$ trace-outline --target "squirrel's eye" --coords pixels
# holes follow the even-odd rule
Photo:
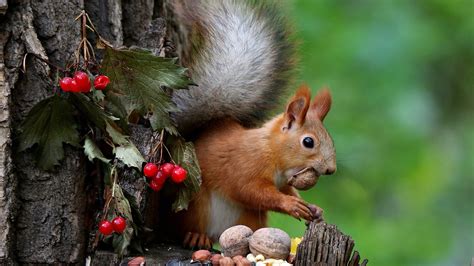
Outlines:
[[[303,142],[303,145],[307,148],[313,148],[314,146],[314,140],[310,137],[305,137],[302,142]]]

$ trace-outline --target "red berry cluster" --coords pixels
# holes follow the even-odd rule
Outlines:
[[[144,166],[143,171],[144,175],[148,178],[151,179],[150,184],[151,189],[155,191],[161,190],[167,178],[171,176],[171,180],[175,183],[181,183],[186,179],[187,175],[187,171],[183,168],[181,166],[170,163],[165,163],[160,166],[153,163],[148,163]]]
[[[126,227],[126,221],[123,217],[117,216],[119,217],[115,217],[112,221],[105,220],[100,222],[99,225],[99,231],[104,235],[109,235],[115,232],[119,234],[123,233]]]
[[[60,80],[59,84],[62,90],[66,92],[75,92],[75,93],[79,92],[86,93],[90,91],[91,87],[91,83],[88,75],[85,72],[79,71],[75,73],[73,78],[69,77],[65,77]],[[110,81],[108,77],[104,75],[100,75],[95,78],[94,83],[94,87],[98,90],[102,90],[106,88]]]

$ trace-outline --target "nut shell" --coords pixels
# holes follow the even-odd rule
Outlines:
[[[213,256],[212,254],[211,261],[212,265],[219,265],[219,261],[222,257],[223,259],[223,256],[219,254],[214,254]]]
[[[313,187],[317,182],[319,178],[319,177],[314,169],[310,168],[305,171],[294,175],[289,178],[287,184],[299,190],[307,190]]]
[[[198,250],[192,254],[192,259],[200,262],[205,261],[210,259],[212,254],[207,250]]]
[[[222,266],[234,266],[235,264],[233,260],[231,259],[233,258],[228,257],[224,257],[219,260],[219,265]]]
[[[235,256],[232,258],[234,262],[235,263],[241,262],[239,261],[243,259],[243,256],[239,255],[238,255],[236,256]]]
[[[229,257],[233,257],[238,255],[245,256],[249,253],[249,237],[254,233],[249,227],[242,225],[238,225],[229,228],[222,233],[219,239],[219,243],[221,247],[224,256]]]
[[[251,252],[255,255],[262,254],[265,258],[280,259],[286,259],[290,253],[291,241],[289,235],[285,232],[279,229],[275,228],[261,228],[254,233],[251,237],[249,241],[249,247]]]
[[[239,255],[239,256],[234,257],[233,260],[236,266],[250,266],[253,264],[250,261],[243,257]]]

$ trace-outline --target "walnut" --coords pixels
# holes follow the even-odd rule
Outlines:
[[[318,181],[319,177],[316,172],[313,168],[307,168],[297,173],[289,178],[287,184],[294,187],[299,190],[307,190],[314,186],[317,182]]]
[[[249,227],[242,225],[238,225],[229,228],[222,233],[219,239],[219,242],[224,256],[229,257],[233,257],[238,255],[245,256],[249,253],[249,246],[248,241],[249,237],[254,233]]]
[[[261,228],[252,235],[249,240],[249,247],[251,252],[255,255],[262,254],[265,258],[282,259],[286,259],[290,253],[291,241],[289,235],[285,232],[279,229],[275,228]]]

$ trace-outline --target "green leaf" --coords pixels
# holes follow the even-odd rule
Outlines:
[[[105,98],[105,94],[100,90],[93,90],[92,93],[92,98],[93,98],[95,102],[100,102],[104,100]]]
[[[35,156],[39,167],[45,170],[49,170],[56,165],[59,165],[59,161],[64,158],[63,143],[70,144],[74,146],[79,146],[79,132],[76,130],[77,126],[73,114],[74,110],[67,100],[59,96],[55,95],[40,102],[33,107],[20,127],[19,146],[19,151],[23,151],[37,144],[37,147],[34,147]]]
[[[112,91],[108,91],[107,94],[107,101],[105,102],[105,106],[106,110],[113,114],[115,116],[119,118],[120,118],[120,120],[115,122],[120,123],[122,127],[122,128],[126,128],[128,120],[127,118],[128,116],[127,112],[122,101],[122,96]],[[123,127],[122,124],[124,125]]]
[[[114,143],[120,146],[114,148],[113,152],[115,153],[115,157],[121,161],[125,164],[130,167],[134,167],[138,169],[142,169],[142,165],[145,161],[145,160],[138,149],[136,147],[128,138],[128,137],[124,135],[108,122],[106,122],[106,131],[109,135]]]
[[[105,130],[107,121],[110,124],[119,119],[107,113],[104,108],[98,105],[85,95],[77,93],[69,93],[70,100],[77,108],[81,113],[81,115],[86,116],[87,120],[91,122],[101,130]]]
[[[128,250],[128,248],[131,242],[133,231],[133,229],[127,227],[122,234],[114,234],[112,238],[112,245],[114,249],[114,252],[118,254],[120,256],[126,255]]]
[[[185,74],[186,69],[181,67],[176,64],[174,59],[163,58],[152,55],[150,52],[141,50],[120,50],[107,48],[105,54],[102,71],[110,78],[111,82],[107,91],[107,95],[114,93],[116,97],[121,97],[120,102],[123,106],[128,116],[134,111],[138,111],[139,114],[143,115],[150,112],[156,114],[151,123],[154,130],[158,130],[168,127],[169,132],[174,130],[170,127],[172,124],[168,114],[174,107],[170,95],[162,88],[165,86],[174,89],[183,88],[191,83]],[[119,112],[121,108],[117,108],[117,100],[115,100],[115,110]]]
[[[119,119],[109,114],[100,106],[83,94],[71,94],[71,100],[85,117],[101,130],[106,132],[115,144],[120,146],[114,148],[115,157],[123,162],[128,166],[140,169],[144,161],[143,157],[135,146],[129,141],[128,137],[120,132],[120,127],[115,122]],[[90,154],[87,154],[90,160]]]
[[[131,208],[130,204],[128,200],[125,196],[120,185],[116,184],[114,184],[113,191],[114,203],[114,207],[118,213],[128,221],[133,223],[133,220]]]
[[[133,144],[129,143],[129,144],[116,147],[115,150],[115,154],[116,158],[120,160],[125,164],[130,167],[134,167],[138,169],[142,169],[142,165],[145,161],[145,160],[137,148]]]
[[[112,246],[114,247],[114,251],[121,256],[125,254],[131,242],[132,238],[134,234],[133,223],[134,223],[130,204],[128,200],[125,196],[121,188],[118,184],[114,184],[113,191],[113,198],[111,207],[115,209],[115,213],[110,212],[109,214],[118,215],[122,216],[127,222],[127,226],[125,230],[122,234],[114,234],[112,241]]]
[[[131,214],[133,218],[133,223],[130,223],[133,228],[133,237],[130,243],[129,249],[137,252],[142,255],[144,252],[140,235],[145,231],[144,222],[140,209],[139,205],[136,198],[125,190],[121,190],[128,201],[131,208]]]
[[[168,147],[170,147],[171,156],[175,162],[184,168],[188,171],[187,177],[183,183],[184,187],[179,190],[178,195],[173,204],[172,207],[175,212],[177,212],[188,208],[189,203],[192,199],[194,195],[198,192],[201,184],[201,173],[196,155],[194,146],[192,142],[186,142],[180,137],[172,137],[174,138],[169,138]]]
[[[168,115],[159,115],[155,113],[150,117],[150,123],[153,127],[154,124],[157,128],[154,127],[152,128],[156,130],[162,128],[172,135],[176,136],[180,136],[178,130],[171,120],[170,120]]]
[[[94,158],[99,159],[99,160],[104,162],[105,163],[109,163],[110,161],[109,159],[105,158],[102,152],[101,151],[94,142],[93,140],[88,137],[86,137],[84,144],[84,152],[90,161],[91,161],[92,163]]]
[[[124,135],[115,128],[111,123],[107,122],[106,123],[106,131],[109,135],[114,143],[120,145],[129,145],[130,143],[126,136]]]

